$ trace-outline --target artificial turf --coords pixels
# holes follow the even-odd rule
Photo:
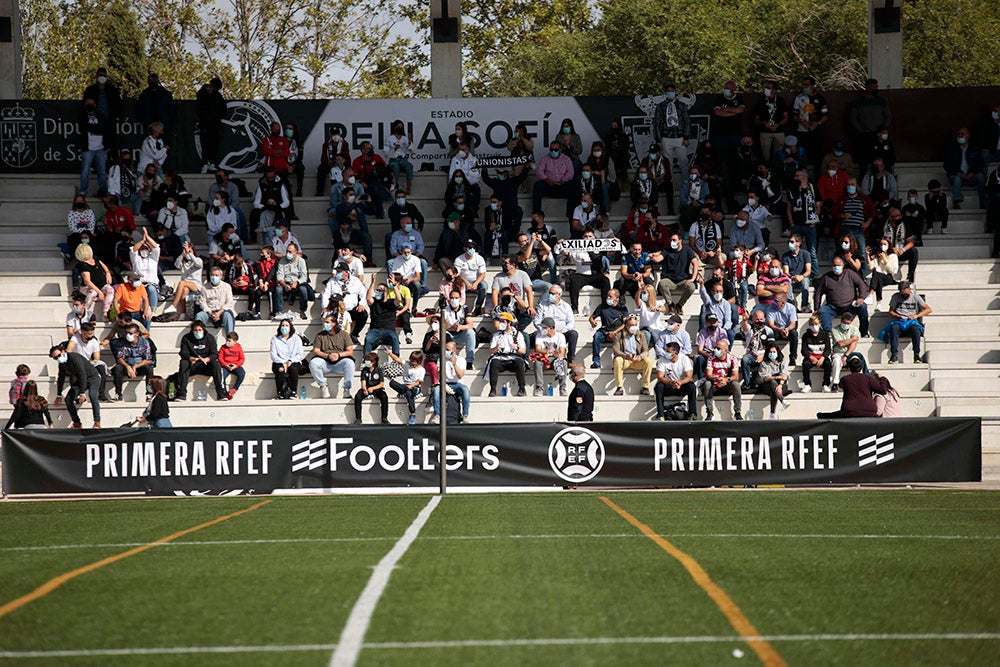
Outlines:
[[[901,490],[616,492],[605,495],[697,561],[763,635],[989,634],[987,639],[775,639],[771,645],[791,665],[983,665],[995,660],[1000,642],[1000,493],[986,491]],[[452,495],[445,497],[399,564],[375,610],[358,665],[760,664],[718,608],[672,556],[611,510],[594,492],[530,494]],[[348,496],[344,497],[279,497],[262,507],[81,576],[0,619],[1,664],[326,665],[346,620],[373,569],[428,501],[428,496]],[[147,542],[251,506],[261,499],[239,497],[0,503],[0,605],[25,594],[55,576]],[[24,657],[22,651],[225,646],[298,647],[316,644],[318,649],[257,652]],[[717,640],[651,643],[650,638],[713,637]],[[599,639],[641,638],[639,642],[574,643]],[[564,645],[538,645],[531,640],[571,640]],[[492,641],[496,645],[454,646],[468,640]]]

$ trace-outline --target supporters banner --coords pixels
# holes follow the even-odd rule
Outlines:
[[[969,418],[924,419],[858,419],[837,421],[577,423],[524,424],[513,430],[509,424],[451,426],[445,456],[450,487],[608,487],[686,487],[773,484],[793,485],[980,481],[981,475],[981,420]],[[111,492],[175,494],[266,493],[279,489],[318,488],[433,487],[438,483],[438,428],[431,426],[326,426],[58,431],[32,430],[3,432],[3,487],[6,494],[46,494]]]
[[[525,160],[505,158],[515,125],[523,122],[533,143],[536,160],[546,153],[550,141],[559,135],[565,118],[570,120],[588,152],[592,142],[607,137],[612,120],[618,120],[628,139],[628,162],[633,169],[647,153],[652,137],[653,113],[663,94],[606,97],[565,97],[409,99],[401,100],[230,100],[223,124],[220,165],[236,173],[255,173],[263,156],[259,147],[272,122],[295,123],[303,142],[303,163],[308,173],[315,173],[324,140],[336,129],[349,142],[352,158],[365,140],[382,149],[393,120],[402,120],[412,140],[410,159],[415,168],[436,169],[449,163],[448,139],[458,122],[467,123],[474,148],[488,166],[512,166]],[[989,119],[990,101],[1000,99],[1000,87],[894,90],[882,91],[893,111],[892,133],[899,161],[941,161],[959,126],[976,126]],[[78,115],[81,101],[0,100],[0,173],[74,173],[80,170]],[[176,101],[164,141],[171,147],[167,166],[188,174],[201,168],[199,128],[194,100]],[[860,154],[849,122],[850,107],[860,93],[845,91],[824,92],[831,112],[824,139],[827,148],[834,138],[844,138],[856,157]],[[678,98],[691,106],[692,138],[700,142],[710,137],[716,94],[681,94]],[[133,101],[125,102],[122,118],[117,119],[115,145],[137,151],[147,131],[135,118]],[[751,132],[752,110],[761,97],[758,91],[744,94],[747,111],[743,118],[743,131]],[[795,96],[790,92],[784,95],[790,106]]]

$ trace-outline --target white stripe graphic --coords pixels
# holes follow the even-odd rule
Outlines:
[[[1000,540],[1000,535],[940,535],[900,534],[789,534],[763,533],[739,534],[733,533],[678,533],[662,535],[666,538],[738,538],[757,539],[761,538],[816,539],[872,539],[957,540]],[[244,540],[188,541],[177,541],[159,545],[155,548],[164,548],[198,546],[220,546],[266,544],[323,543],[341,543],[387,541],[398,540],[393,536],[380,537],[292,538]],[[527,540],[640,538],[645,536],[635,533],[614,533],[608,534],[468,535],[444,536],[428,536],[421,539],[430,541],[495,540],[523,539]],[[0,547],[0,552],[36,551],[97,548],[127,548],[144,545],[146,543],[99,543],[95,544],[78,544]]]
[[[742,636],[732,635],[632,637],[488,639],[453,640],[411,642],[387,642],[363,644],[363,648],[375,650],[389,650],[404,649],[527,646],[565,646],[576,645],[737,643],[749,641],[786,642],[860,641],[1000,641],[1000,633],[908,633],[886,634],[880,633],[860,634],[821,634]],[[297,644],[299,645],[156,647],[114,648],[102,649],[74,649],[27,651],[0,651],[0,659],[148,655],[191,654],[220,654],[323,651],[338,649],[337,644]]]
[[[393,569],[414,541],[434,510],[441,501],[440,495],[431,498],[427,505],[423,508],[398,541],[376,566],[369,580],[353,608],[343,629],[338,643],[329,663],[331,667],[353,667],[356,663],[361,650],[366,632],[376,606],[387,585]]]

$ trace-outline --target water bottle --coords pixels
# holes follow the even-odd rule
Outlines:
[[[300,389],[299,398],[304,401],[307,397],[307,390],[305,385],[302,385]]]
[[[550,382],[547,387],[547,395],[551,397],[552,396],[554,395],[553,386]]]
[[[582,308],[581,313],[585,317],[590,315],[590,306],[585,304]]]
[[[508,394],[508,385],[510,384],[505,382],[502,387],[501,390],[501,396],[507,396]]]
[[[200,390],[197,395],[197,401],[207,401],[207,395],[205,391],[204,390]]]
[[[747,419],[748,421],[756,419],[755,418],[755,410],[751,407],[748,412],[747,415]]]

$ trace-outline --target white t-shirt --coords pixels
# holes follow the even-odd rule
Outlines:
[[[536,349],[541,346],[541,350],[546,354],[553,357],[556,356],[559,350],[564,350],[568,347],[565,337],[561,332],[555,331],[552,337],[548,337],[542,332],[536,334],[535,341]]]
[[[79,331],[82,323],[94,321],[94,315],[93,310],[87,310],[85,309],[83,314],[79,316],[71,309],[66,318],[66,327],[72,327],[72,331]]]
[[[517,354],[519,345],[518,339],[520,338],[516,331],[512,331],[509,327],[507,331],[495,331],[492,335],[490,349],[498,348],[498,353],[508,353]]]
[[[662,316],[664,314],[657,310],[649,308],[646,303],[641,303],[639,311],[639,325],[640,329],[644,329],[652,331],[662,331],[665,327]]]
[[[458,378],[455,368],[456,367],[460,369],[464,372],[467,366],[465,357],[455,353],[450,360],[446,360],[444,363],[444,375],[446,383],[459,383],[463,381]],[[454,367],[452,364],[454,361]]]
[[[134,250],[130,250],[130,257],[134,271],[141,275],[142,282],[157,285],[158,283],[157,268],[160,255],[160,248],[157,247],[148,252],[145,258]]]
[[[411,279],[417,276],[421,270],[421,264],[419,258],[415,255],[411,254],[408,259],[405,255],[401,254],[392,260],[390,269],[394,273],[400,273],[404,279]]]
[[[352,255],[347,259],[338,256],[335,265],[346,264],[351,275],[360,279],[364,279],[364,266],[362,261],[358,258]]]
[[[401,378],[402,383],[406,385],[410,385],[416,382],[420,382],[422,383],[425,376],[425,370],[422,365],[414,366],[411,363],[407,362],[402,365],[403,371]]]
[[[693,372],[693,365],[691,359],[685,355],[679,353],[677,362],[671,362],[666,356],[657,361],[656,368],[658,373],[662,371],[666,379],[673,380],[682,380],[687,372]]]
[[[100,353],[100,342],[96,336],[92,338],[89,342],[84,342],[80,334],[75,334],[71,339],[75,345],[73,352],[77,353],[93,363],[95,353]]]
[[[455,259],[454,264],[455,268],[465,280],[471,284],[475,282],[480,276],[486,273],[486,264],[484,258],[477,253],[470,259],[467,254],[463,253],[462,255]]]

